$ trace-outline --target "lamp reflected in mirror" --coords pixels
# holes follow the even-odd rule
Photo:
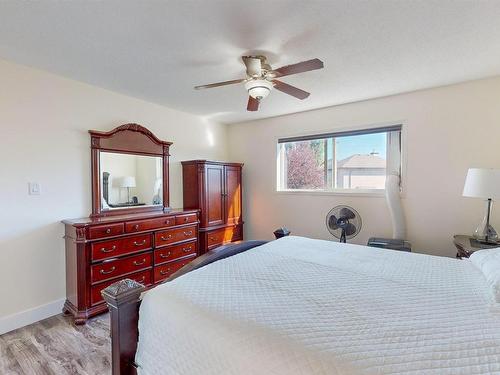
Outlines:
[[[136,186],[136,180],[134,176],[124,176],[117,179],[117,186],[120,188],[126,188],[127,190],[127,200],[128,201],[124,202],[129,204],[132,203],[130,199],[130,188],[135,188]]]

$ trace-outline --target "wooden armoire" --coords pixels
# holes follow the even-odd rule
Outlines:
[[[244,164],[202,160],[182,161],[183,173],[183,196],[185,209],[200,209],[199,246],[199,255],[224,244],[243,239],[242,200],[242,168]]]

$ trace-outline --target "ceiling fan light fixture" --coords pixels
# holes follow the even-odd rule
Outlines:
[[[194,86],[196,90],[212,88],[231,85],[245,82],[245,88],[248,93],[247,111],[258,111],[260,101],[268,96],[273,88],[285,94],[289,95],[298,99],[303,100],[309,97],[310,93],[288,84],[277,79],[285,76],[306,72],[323,68],[324,66],[323,62],[317,58],[281,67],[273,70],[267,61],[266,57],[261,55],[252,55],[248,56],[242,56],[242,60],[245,66],[246,70],[245,78],[202,85]]]
[[[268,96],[270,92],[273,87],[272,83],[264,79],[255,79],[248,81],[245,85],[246,90],[247,90],[249,95],[255,99],[260,100]]]

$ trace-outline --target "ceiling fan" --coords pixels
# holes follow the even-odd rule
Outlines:
[[[196,90],[223,86],[240,83],[245,83],[245,87],[248,92],[249,96],[247,107],[247,111],[257,111],[261,100],[270,94],[273,87],[282,92],[302,100],[308,97],[310,93],[276,79],[285,76],[323,68],[324,66],[323,62],[317,58],[285,66],[274,70],[267,62],[267,57],[260,55],[254,56],[242,56],[242,60],[246,67],[246,78],[204,85],[194,86]]]

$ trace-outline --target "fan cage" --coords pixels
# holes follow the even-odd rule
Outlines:
[[[362,226],[362,221],[361,217],[357,211],[353,208],[349,206],[345,205],[338,205],[331,209],[326,216],[326,226],[331,235],[338,239],[341,239],[342,230],[340,227],[336,229],[330,228],[329,221],[331,216],[340,217],[340,211],[344,208],[348,209],[354,213],[355,217],[354,219],[350,219],[349,222],[353,224],[356,228],[356,232],[350,235],[346,235],[346,239],[352,239],[360,233]]]

